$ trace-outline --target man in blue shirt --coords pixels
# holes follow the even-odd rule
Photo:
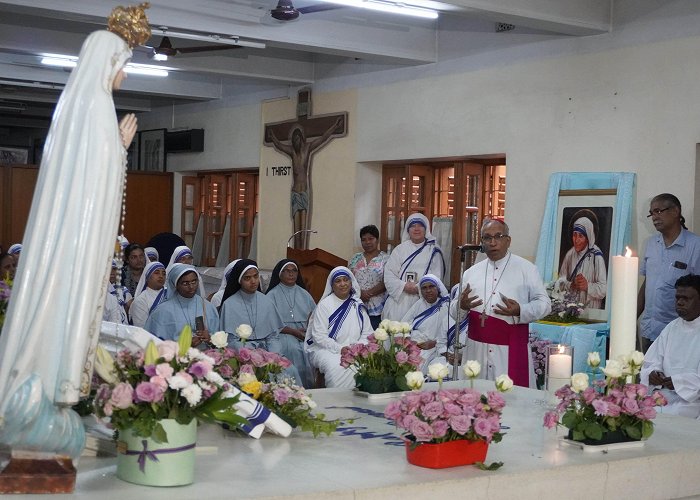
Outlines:
[[[647,240],[643,257],[641,261],[640,272],[645,278],[638,295],[638,316],[642,314],[641,321],[642,348],[645,353],[653,341],[658,337],[665,326],[678,317],[675,308],[675,282],[680,277],[689,274],[700,274],[700,236],[688,231],[685,225],[685,220],[681,213],[681,204],[677,197],[671,194],[666,193],[655,196],[651,201],[649,215],[658,233]]]

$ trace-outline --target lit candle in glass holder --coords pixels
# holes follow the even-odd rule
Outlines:
[[[547,346],[546,379],[546,388],[552,395],[556,390],[570,382],[573,369],[573,346],[557,344]]]

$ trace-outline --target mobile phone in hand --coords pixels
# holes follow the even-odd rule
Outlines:
[[[196,331],[204,331],[205,329],[204,320],[203,316],[197,316],[195,319],[195,327]]]

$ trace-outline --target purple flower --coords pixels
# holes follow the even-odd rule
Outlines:
[[[544,420],[544,426],[549,429],[556,427],[558,423],[558,416],[557,412],[553,411],[548,411],[550,412],[545,413]]]
[[[504,399],[500,393],[493,391],[489,391],[487,397],[488,405],[495,411],[499,411],[504,408],[506,403]]]
[[[144,366],[144,373],[149,377],[155,376],[156,374],[156,366],[154,365],[148,365]]]
[[[597,399],[592,402],[592,405],[595,410],[595,414],[599,416],[607,416],[609,411],[609,403],[601,399]]]
[[[384,414],[389,419],[396,421],[402,412],[401,405],[401,401],[391,401],[385,409]]]
[[[488,419],[481,417],[474,419],[474,429],[475,433],[486,438],[487,441],[490,441],[492,437],[492,433],[493,433],[491,424]]]
[[[448,402],[444,404],[444,411],[443,416],[446,417],[461,415],[463,414],[462,408],[458,405],[454,403]]]
[[[444,437],[447,433],[449,429],[449,426],[446,420],[437,420],[432,423],[433,433],[434,438],[440,438]]]
[[[200,378],[204,378],[212,369],[212,365],[205,361],[199,361],[194,363],[189,367],[188,372],[195,377]]]
[[[633,415],[639,411],[639,406],[636,400],[628,398],[624,398],[622,401],[622,408],[624,412]]]
[[[428,442],[432,440],[433,436],[433,430],[430,424],[416,419],[411,425],[409,430],[411,434],[415,437],[417,442]]]
[[[109,402],[115,407],[121,409],[125,409],[132,405],[134,391],[132,386],[127,383],[121,382],[115,386],[112,392]]]
[[[404,351],[400,351],[396,353],[395,358],[397,362],[397,363],[402,364],[406,363],[409,359],[409,355],[405,352]]]
[[[458,434],[463,435],[468,432],[471,426],[471,419],[464,415],[456,415],[449,418],[449,423],[452,429]]]
[[[247,348],[240,348],[238,351],[238,359],[242,362],[247,362],[251,360],[251,350]]]
[[[136,387],[135,393],[137,402],[160,402],[163,398],[164,393],[162,388],[157,385],[150,382],[140,382]]]
[[[289,391],[285,389],[277,387],[279,388],[274,389],[273,394],[275,400],[278,405],[283,405],[289,401],[290,395]]]
[[[421,409],[421,413],[429,420],[434,420],[442,415],[443,409],[443,404],[438,401],[434,401],[424,405]]]

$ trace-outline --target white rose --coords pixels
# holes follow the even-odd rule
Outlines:
[[[228,344],[228,334],[224,331],[219,331],[211,335],[211,342],[215,347],[220,348],[225,348]]]
[[[375,339],[379,341],[383,341],[387,340],[389,336],[387,331],[384,328],[380,327],[376,329],[374,333]]]
[[[236,328],[236,334],[243,340],[247,340],[252,335],[253,331],[250,325],[244,324],[242,324]]]
[[[606,365],[603,369],[603,373],[608,377],[615,378],[620,378],[623,374],[623,366],[621,362],[617,360],[609,360]]]
[[[243,386],[246,384],[257,381],[257,379],[255,375],[250,373],[244,372],[239,374],[238,379],[238,384],[239,386]]]
[[[412,390],[416,390],[420,389],[423,385],[424,381],[424,374],[420,371],[414,371],[408,372],[405,376],[408,387],[412,389]]]
[[[513,380],[506,374],[500,374],[495,380],[495,384],[498,391],[503,392],[507,392],[511,390],[513,386]]]
[[[589,352],[588,354],[587,363],[590,367],[595,368],[597,368],[600,364],[601,360],[600,359],[600,354],[597,352]]]
[[[589,386],[589,382],[588,375],[584,373],[575,373],[571,378],[571,388],[574,392],[578,393],[584,390]]]
[[[220,374],[213,370],[211,370],[206,374],[205,378],[210,382],[211,382],[217,386],[221,386],[226,382]]]
[[[309,409],[314,409],[318,406],[317,405],[313,400],[309,399],[306,403]]]
[[[406,322],[403,322],[399,325],[401,325],[400,331],[405,334],[409,334],[411,332],[412,328],[410,324]]]
[[[480,374],[481,366],[479,362],[475,360],[468,360],[465,364],[463,368],[464,373],[467,378],[471,379],[476,378]]]
[[[636,350],[631,353],[629,358],[630,362],[630,364],[636,367],[640,367],[643,365],[644,359],[644,354],[641,352]]]
[[[388,331],[395,334],[400,332],[402,331],[402,327],[400,322],[396,321],[391,321],[389,327]]]
[[[449,373],[448,366],[442,364],[442,363],[437,362],[432,364],[428,366],[428,374],[432,380],[440,380],[448,376]]]
[[[387,319],[385,319],[380,322],[379,327],[385,330],[388,330],[390,325],[391,321]]]
[[[190,406],[194,406],[198,404],[201,400],[202,394],[202,390],[197,384],[192,384],[182,389],[181,394],[188,402]]]

